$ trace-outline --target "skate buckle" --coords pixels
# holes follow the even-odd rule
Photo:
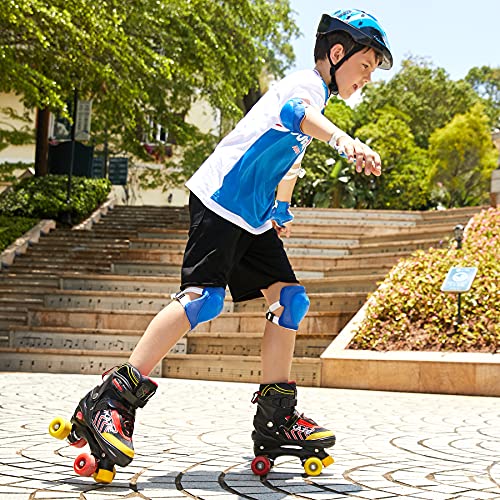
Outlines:
[[[258,401],[259,397],[261,394],[261,392],[260,391],[256,391],[253,395],[251,402],[253,404],[254,404]]]

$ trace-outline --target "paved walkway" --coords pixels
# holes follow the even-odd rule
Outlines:
[[[47,431],[48,422],[58,414],[70,417],[79,397],[100,380],[95,376],[2,373],[0,395],[0,499],[46,499],[107,500],[127,498],[156,499],[180,499],[193,498],[209,500],[249,499],[266,500],[311,499],[315,500],[356,499],[500,499],[500,399],[302,388],[299,392],[299,409],[337,432],[338,443],[332,450],[336,463],[324,470],[320,477],[305,477],[299,459],[288,457],[280,458],[266,479],[256,478],[249,469],[252,457],[250,434],[254,407],[250,402],[254,385],[159,379],[160,390],[145,409],[139,411],[135,437],[136,459],[128,468],[120,469],[112,485],[99,485],[90,478],[77,477],[72,470],[73,459],[80,451],[52,438]]]

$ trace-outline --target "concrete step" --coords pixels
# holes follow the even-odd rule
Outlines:
[[[162,362],[162,371],[165,377],[242,382],[248,382],[259,384],[261,380],[261,360],[259,356],[232,356],[200,355],[192,354],[190,355],[167,355]],[[293,359],[291,374],[291,379],[296,381],[299,386],[321,386],[321,360],[317,358],[297,358]]]
[[[145,330],[156,313],[149,311],[115,310],[80,309],[72,309],[66,308],[62,309],[33,307],[28,310],[28,326],[57,326],[79,328],[125,330]],[[266,320],[261,311],[253,312],[223,313],[215,319],[197,326],[195,331],[202,332],[259,332],[264,330]],[[299,333],[322,333],[337,334],[354,315],[349,312],[321,311],[317,312],[313,311],[308,313],[300,325]]]
[[[171,294],[179,290],[180,280],[172,277],[160,277],[113,275],[71,275],[61,274],[58,284],[59,288],[65,290],[82,290],[159,293]],[[386,272],[380,272],[380,268],[373,268],[369,273],[354,275],[346,275],[327,278],[304,278],[300,283],[307,288],[308,293],[330,292],[334,293],[348,291],[359,282],[363,285],[367,282],[375,282],[385,277]]]
[[[128,361],[128,353],[108,351],[94,351],[57,349],[11,348],[1,347],[0,352],[0,371],[55,373],[102,374],[113,367]],[[152,375],[157,377],[161,376],[161,363],[153,370]]]
[[[346,270],[350,270],[354,268],[361,268],[361,266],[369,266],[369,268],[377,267],[381,266],[381,268],[387,269],[388,266],[393,266],[401,259],[406,257],[410,254],[405,251],[401,252],[397,252],[368,254],[361,254],[344,256],[336,259],[331,259],[329,263],[330,265],[324,269],[324,273],[325,277],[336,276],[337,271]]]
[[[349,250],[351,255],[383,253],[405,252],[409,254],[419,249],[427,249],[432,247],[437,248],[444,246],[447,246],[448,242],[440,239],[441,238],[433,238],[431,239],[420,240],[400,241],[377,243],[363,244],[357,247],[351,247]]]
[[[5,272],[0,274],[0,286],[4,287],[41,288],[55,288],[59,286],[59,278],[54,275],[37,275],[35,276],[31,273],[21,273]]]
[[[0,371],[67,373],[100,374],[128,360],[128,353],[108,351],[90,351],[86,350],[74,351],[50,349],[23,348],[25,349],[0,348]],[[163,360],[161,364],[152,372],[152,376],[160,377],[229,381],[251,382],[257,384],[261,381],[261,361],[259,356],[225,356],[193,354],[169,354]],[[300,386],[320,386],[321,368],[321,360],[316,358],[293,358],[291,376]]]
[[[42,350],[49,349],[86,350],[122,352],[131,353],[144,332],[132,330],[80,329],[64,327],[38,327],[12,326],[8,336],[8,347],[17,349],[34,348]],[[170,354],[202,354],[254,356],[259,356],[263,332],[244,333],[236,332],[189,332],[170,352]],[[318,335],[300,334],[296,338],[295,356],[302,357],[319,357],[336,335]]]
[[[158,312],[172,301],[170,295],[166,293],[134,292],[128,291],[82,290],[64,290],[41,288],[37,289],[29,288],[5,288],[0,284],[0,294],[10,295],[7,299],[0,299],[0,307],[8,306],[19,307],[42,306],[48,308],[65,308],[111,310],[126,310]],[[311,302],[310,311],[343,311],[356,312],[362,304],[368,293],[376,288],[374,283],[370,286],[366,283],[362,283],[364,290],[360,292],[331,292],[315,293],[307,291]],[[233,303],[229,292],[226,296],[224,312],[255,312],[259,311],[264,315],[268,307],[263,298],[244,302]],[[174,287],[173,292],[177,291],[179,287]]]

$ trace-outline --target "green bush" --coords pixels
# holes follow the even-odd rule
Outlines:
[[[53,219],[63,224],[67,223],[70,218],[72,224],[77,223],[89,216],[99,205],[105,201],[111,189],[111,183],[106,179],[93,179],[82,177],[72,177],[71,202],[67,204],[67,176],[49,175],[48,176],[27,178],[19,182],[8,192],[0,198],[0,215],[11,216],[19,216],[40,219]]]
[[[349,347],[354,349],[385,350],[473,351],[496,352],[500,350],[500,210],[491,208],[481,212],[472,219],[466,227],[462,249],[458,250],[453,242],[448,249],[431,249],[427,251],[418,251],[397,264],[370,298],[365,319]],[[462,307],[462,323],[457,326],[457,295],[441,292],[440,289],[448,271],[454,266],[479,268],[470,291],[461,295]]]
[[[12,217],[0,216],[0,252],[1,252],[17,239],[34,226],[38,221],[38,219],[19,217]]]

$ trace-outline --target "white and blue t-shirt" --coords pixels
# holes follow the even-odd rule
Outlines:
[[[276,187],[294,164],[300,163],[307,147],[313,138],[302,133],[294,132],[285,126],[280,116],[284,106],[290,99],[301,99],[309,105],[323,111],[329,96],[328,88],[316,70],[304,70],[293,73],[275,84],[260,99],[249,112],[219,144],[211,155],[186,183],[187,188],[196,195],[207,208],[251,233],[260,234],[271,228],[270,215],[274,204]]]

